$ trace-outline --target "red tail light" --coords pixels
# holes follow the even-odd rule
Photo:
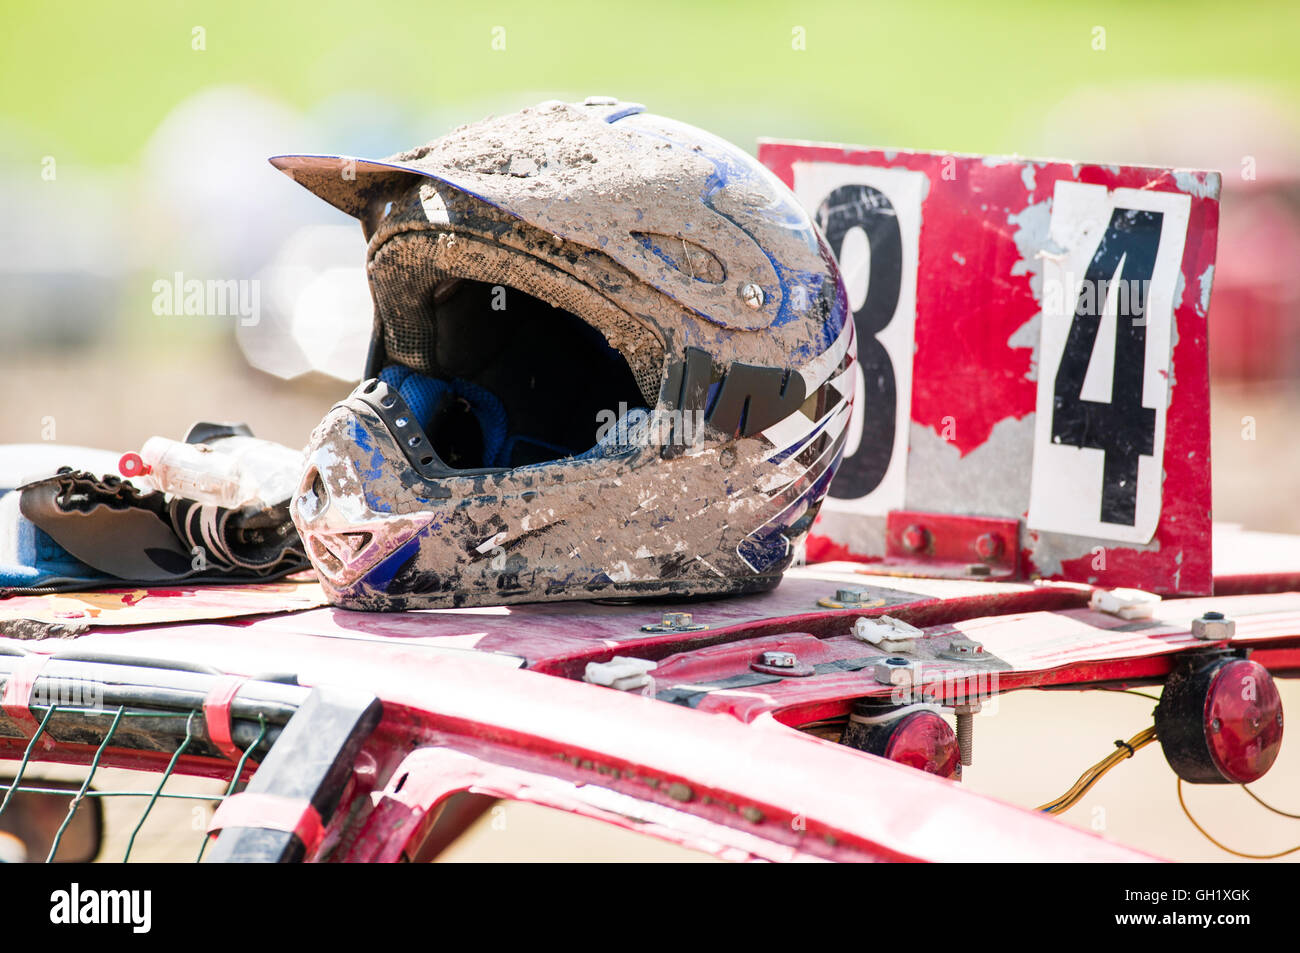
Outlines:
[[[954,731],[942,717],[932,711],[919,711],[901,719],[891,735],[884,754],[885,758],[951,779],[960,775],[960,766],[958,746]]]
[[[841,741],[851,747],[949,779],[959,779],[961,770],[957,739],[952,728],[937,712],[919,709],[894,720],[881,723],[849,722]]]
[[[1221,774],[1234,783],[1250,783],[1263,776],[1273,764],[1280,749],[1283,731],[1283,715],[1280,695],[1269,672],[1254,661],[1237,660],[1220,667],[1211,681],[1204,706],[1204,720],[1210,753]]]
[[[1238,657],[1194,658],[1170,676],[1156,712],[1156,730],[1168,763],[1182,779],[1195,783],[1248,783],[1259,779],[1270,769],[1280,749],[1283,731],[1283,714],[1280,696],[1269,672],[1260,664]]]

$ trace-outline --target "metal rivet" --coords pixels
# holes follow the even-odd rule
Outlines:
[[[1001,537],[993,533],[984,533],[976,541],[976,551],[979,557],[986,561],[992,561],[1002,554],[1003,542]]]
[[[919,524],[912,524],[905,528],[901,536],[902,546],[909,552],[915,553],[920,552],[928,547],[930,539],[929,531]]]
[[[744,284],[740,289],[740,295],[748,307],[754,310],[758,310],[763,306],[765,299],[764,292],[760,286],[752,282]]]

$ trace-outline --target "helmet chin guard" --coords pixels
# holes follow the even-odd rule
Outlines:
[[[292,505],[293,518],[332,602],[349,608],[387,610],[580,598],[738,593],[772,588],[792,561],[838,466],[853,396],[855,349],[843,283],[824,241],[791,193],[752,157],[701,130],[643,112],[639,106],[592,99],[585,104],[550,103],[465,127],[416,150],[380,161],[318,156],[281,156],[271,161],[307,188],[362,220],[376,316],[366,381],[332,409],[310,438],[307,471]]]

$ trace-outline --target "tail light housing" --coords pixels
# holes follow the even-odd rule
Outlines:
[[[1250,783],[1262,777],[1275,761],[1281,745],[1284,721],[1280,695],[1270,673],[1258,663],[1232,655],[1193,656],[1170,675],[1155,713],[1156,732],[1167,761],[1180,778],[1191,783]]]
[[[935,711],[926,709],[912,711],[891,719],[888,713],[881,714],[879,710],[858,705],[840,741],[850,747],[953,780],[960,779],[961,768],[957,738],[949,723]]]

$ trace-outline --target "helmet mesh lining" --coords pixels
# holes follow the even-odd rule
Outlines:
[[[519,290],[576,316],[597,329],[626,360],[647,406],[652,407],[657,403],[664,363],[663,347],[648,328],[577,279],[532,256],[460,234],[425,230],[396,233],[373,252],[368,268],[387,357],[426,374],[439,374],[435,287],[448,279],[463,278]]]

